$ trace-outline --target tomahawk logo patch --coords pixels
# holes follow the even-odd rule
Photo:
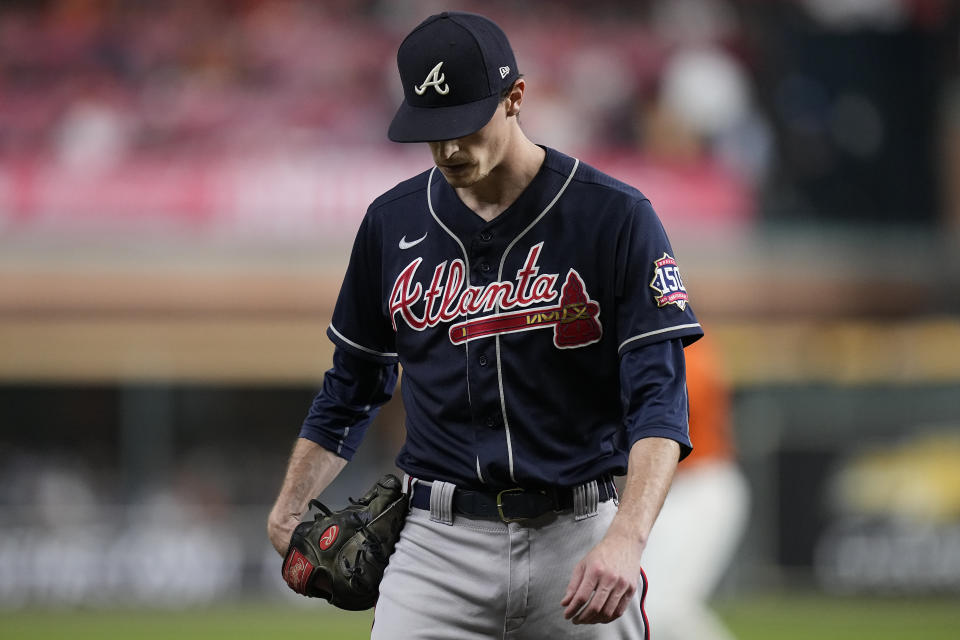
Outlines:
[[[649,286],[657,293],[654,297],[658,307],[662,308],[669,304],[675,304],[680,310],[684,310],[688,299],[687,293],[682,281],[677,263],[674,258],[665,253],[662,257],[654,261],[654,274]]]

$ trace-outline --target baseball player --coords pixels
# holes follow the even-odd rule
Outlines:
[[[321,492],[352,457],[378,408],[391,396],[402,364],[407,437],[397,457],[412,508],[379,588],[373,639],[601,638],[635,639],[649,636],[642,605],[646,586],[640,557],[679,460],[690,452],[683,347],[703,334],[690,306],[675,254],[649,201],[642,193],[561,152],[531,143],[517,123],[526,88],[505,33],[488,18],[452,11],[428,17],[399,46],[397,61],[405,98],[388,130],[391,141],[428,143],[435,165],[383,194],[371,204],[359,230],[327,335],[336,345],[332,365],[304,423],[267,528],[273,545],[283,554],[310,498]],[[611,477],[625,474],[623,495],[618,496]]]

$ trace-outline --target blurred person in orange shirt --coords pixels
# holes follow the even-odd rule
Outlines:
[[[706,338],[685,349],[689,407],[689,425],[694,451],[678,467],[673,483],[644,553],[644,565],[651,585],[646,604],[653,635],[662,640],[730,640],[734,637],[708,605],[708,601],[729,565],[745,530],[749,503],[749,486],[736,461],[731,423],[731,391],[723,371],[721,359],[711,339]]]

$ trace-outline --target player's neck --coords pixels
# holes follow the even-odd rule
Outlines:
[[[506,210],[519,196],[535,177],[545,159],[545,151],[533,143],[518,129],[514,138],[502,161],[483,179],[469,187],[457,188],[456,192],[464,204],[482,218],[489,222]]]

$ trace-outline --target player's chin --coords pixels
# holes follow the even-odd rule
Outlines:
[[[457,188],[470,187],[478,181],[478,172],[475,165],[467,164],[463,165],[458,165],[450,167],[441,165],[440,170],[450,185]]]

